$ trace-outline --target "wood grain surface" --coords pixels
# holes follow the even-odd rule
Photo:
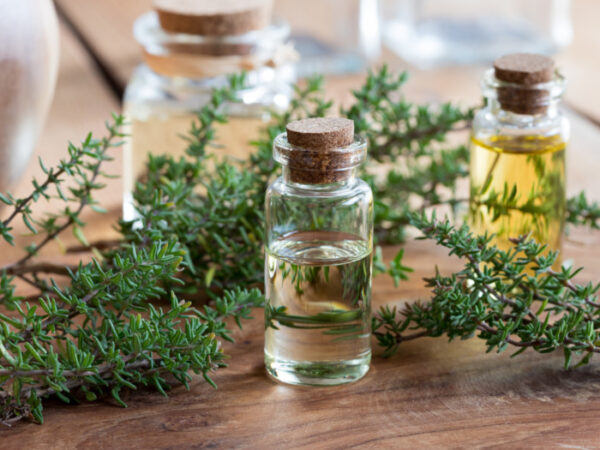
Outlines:
[[[229,367],[213,375],[220,389],[215,390],[196,377],[189,392],[178,386],[167,399],[152,391],[130,392],[123,398],[130,406],[124,410],[109,400],[69,407],[55,400],[45,406],[45,424],[41,426],[23,422],[10,429],[0,429],[0,449],[145,448],[387,448],[600,448],[600,360],[578,370],[563,371],[561,355],[540,355],[530,352],[511,360],[508,354],[485,354],[485,347],[476,339],[448,343],[445,339],[426,338],[403,344],[398,355],[386,360],[375,356],[370,373],[358,383],[341,387],[316,389],[279,385],[265,376],[262,358],[263,332],[262,310],[255,310],[255,320],[245,323],[244,331],[235,331],[236,345],[224,346],[231,359]],[[59,82],[53,107],[37,153],[50,165],[63,156],[67,139],[81,139],[87,131],[102,132],[102,123],[117,106],[119,101],[71,30],[63,28]],[[63,14],[82,32],[95,56],[122,83],[139,60],[138,49],[130,34],[132,19],[147,7],[148,0],[109,1],[57,0]],[[561,56],[573,74],[568,100],[572,108],[590,115],[592,119],[600,116],[595,96],[595,79],[600,72],[598,59],[587,56],[599,43],[592,13],[600,7],[600,2],[579,0],[573,3],[577,31],[574,45]],[[421,278],[431,274],[436,263],[442,271],[456,270],[457,262],[428,242],[413,241],[406,243],[406,262],[416,270],[411,279],[396,289],[389,278],[376,278],[373,291],[373,305],[395,304],[427,297]],[[573,131],[568,154],[568,183],[570,192],[585,189],[600,200],[598,173],[600,166],[600,128],[571,111]],[[436,101],[454,99],[470,105],[479,100],[478,78],[481,68],[414,73],[406,91],[409,98]],[[598,249],[600,234],[576,231],[570,235],[565,246],[566,259],[586,267],[578,281],[600,280]],[[89,216],[88,238],[112,237],[111,223],[118,217],[121,186],[118,180],[107,188],[102,198],[110,213],[101,218]],[[329,94],[341,103],[348,101],[348,89],[359,85],[361,77],[328,80]],[[30,177],[39,172],[34,160],[28,174],[15,190],[25,193]],[[14,253],[4,244],[0,260],[9,260]],[[112,167],[118,173],[120,164],[118,151]],[[397,249],[388,247],[384,252],[389,258]],[[402,62],[392,61],[394,68],[404,67]]]
[[[485,354],[483,344],[475,339],[449,343],[442,339],[424,339],[404,344],[398,355],[387,360],[375,356],[370,374],[354,385],[321,389],[283,386],[265,376],[262,360],[263,324],[261,311],[256,310],[254,321],[246,322],[244,330],[235,333],[237,344],[224,347],[231,357],[230,366],[213,376],[219,387],[216,391],[196,377],[189,392],[180,387],[172,391],[168,400],[155,392],[135,392],[123,397],[130,406],[125,410],[108,401],[72,406],[51,402],[46,406],[44,426],[21,423],[9,430],[0,430],[0,447],[5,448],[296,448],[348,448],[361,445],[368,448],[491,447],[561,447],[593,448],[599,446],[598,425],[600,421],[600,365],[596,363],[578,370],[563,371],[561,355],[541,355],[529,353],[511,360],[507,354]],[[396,290],[389,279],[377,279],[374,290],[373,304],[398,303],[427,295],[417,277],[432,273],[432,260],[444,271],[452,270],[457,262],[446,257],[444,251],[428,243],[413,241],[405,246],[411,265],[416,268],[415,278]],[[593,264],[595,257],[580,246],[567,245],[567,254],[586,264]],[[389,257],[395,249],[390,248],[385,250]]]

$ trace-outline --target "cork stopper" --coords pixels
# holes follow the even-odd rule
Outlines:
[[[354,124],[352,120],[341,118],[310,118],[289,123],[286,128],[286,132],[277,137],[274,144],[274,155],[275,159],[288,167],[291,181],[304,184],[327,184],[345,180],[350,177],[353,169],[364,161],[366,154],[366,145],[364,141],[354,137]]]
[[[545,112],[548,108],[549,96],[549,91],[538,87],[538,85],[550,82],[554,79],[554,60],[545,56],[536,54],[519,53],[502,56],[494,62],[494,72],[496,79],[508,84],[498,87],[498,100],[502,108],[520,114],[536,114]]]
[[[536,54],[518,53],[501,56],[494,63],[495,75],[497,79],[507,82],[522,85],[530,85],[548,82],[552,80],[554,71],[554,60],[545,56]]]
[[[330,117],[332,118],[312,118],[295,121],[287,124],[286,128],[288,141],[293,145],[309,149],[327,150],[331,148],[344,147],[352,143],[354,139],[354,122],[348,119]]]
[[[272,0],[154,0],[154,7],[158,14],[161,26],[165,31],[208,36],[223,36],[244,34],[250,31],[264,28],[270,24]]]

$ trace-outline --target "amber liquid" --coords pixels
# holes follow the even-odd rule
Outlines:
[[[471,187],[470,210],[470,222],[474,232],[480,234],[486,231],[497,235],[494,244],[505,250],[511,245],[509,239],[530,233],[537,242],[547,244],[550,250],[559,250],[561,246],[566,206],[565,193],[565,152],[566,144],[560,136],[555,136],[521,136],[517,137],[495,136],[483,142],[472,137],[470,155],[470,175]]]
[[[131,220],[135,217],[132,204],[132,193],[138,180],[142,179],[145,173],[148,154],[166,154],[176,157],[184,156],[188,143],[184,137],[189,135],[193,121],[197,120],[194,112],[176,113],[168,110],[162,111],[153,110],[146,113],[138,110],[126,112],[129,136],[124,147],[123,177],[124,195],[123,213],[126,220]],[[215,142],[209,147],[209,151],[218,156],[241,159],[247,159],[252,150],[250,142],[258,138],[260,130],[266,123],[269,117],[250,116],[246,117],[235,116],[229,117],[227,123],[214,125],[216,137]]]

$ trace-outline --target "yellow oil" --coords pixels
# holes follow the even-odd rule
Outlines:
[[[481,234],[485,231],[496,234],[495,243],[499,248],[506,249],[511,245],[509,239],[528,234],[538,242],[548,245],[549,250],[560,250],[563,231],[566,205],[565,194],[565,152],[566,144],[561,136],[532,136],[494,136],[485,140],[471,139],[470,156],[470,223],[474,232]]]
[[[140,111],[139,107],[134,111],[125,111],[128,122],[128,136],[124,148],[123,177],[124,199],[124,218],[128,220],[133,218],[132,206],[127,204],[131,202],[131,195],[138,180],[144,176],[148,154],[167,154],[175,157],[184,156],[188,143],[183,137],[188,135],[196,116],[194,112],[178,113],[167,110]],[[214,125],[216,138],[214,144],[210,146],[209,151],[218,156],[224,156],[241,159],[247,159],[252,150],[250,142],[257,139],[260,131],[268,120],[268,117],[250,115],[229,117],[227,123]]]

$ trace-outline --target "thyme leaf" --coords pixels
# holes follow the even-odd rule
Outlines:
[[[91,401],[108,394],[123,406],[122,390],[150,386],[165,394],[174,382],[188,385],[194,372],[214,386],[210,373],[226,365],[220,342],[232,340],[231,322],[240,326],[256,306],[262,306],[264,191],[277,170],[271,156],[273,139],[292,120],[331,113],[334,104],[324,98],[322,78],[316,77],[297,87],[289,110],[274,114],[248,161],[215,161],[207,150],[215,135],[214,124],[228,120],[222,109],[244,85],[244,75],[231,77],[229,87],[216,90],[191,127],[185,158],[157,155],[148,157],[146,177],[138,182],[134,195],[139,219],[117,224],[121,239],[93,242],[85,237],[84,214],[89,208],[102,213],[95,196],[111,176],[103,167],[123,138],[123,117],[114,116],[103,139],[87,136],[80,145],[69,144],[66,158],[53,168],[40,164],[44,177],[33,181],[30,193],[22,198],[0,194],[6,217],[0,223],[0,237],[13,245],[15,222],[19,220],[33,233],[32,243],[22,249],[22,256],[0,268],[0,421],[7,426],[27,417],[42,423],[44,398],[54,395],[66,402]],[[456,228],[448,220],[440,221],[427,214],[438,207],[456,215],[466,199],[457,197],[457,184],[467,176],[468,152],[465,146],[450,144],[446,137],[469,127],[474,111],[450,105],[416,105],[402,98],[402,88],[408,76],[383,69],[369,74],[363,86],[353,93],[353,103],[340,112],[355,121],[356,131],[368,137],[372,161],[362,172],[375,194],[375,236],[378,244],[402,244],[412,226],[463,259],[465,265],[452,275],[439,274],[427,280],[432,299],[398,310],[387,306],[375,315],[373,332],[389,356],[401,342],[424,336],[467,337],[476,334],[487,341],[488,347],[500,351],[512,346],[519,352],[528,347],[543,353],[563,349],[567,366],[587,363],[598,350],[598,285],[576,285],[572,279],[579,271],[563,268],[559,273],[551,269],[556,254],[544,252],[543,246],[523,237],[517,238],[512,249],[501,251],[490,245],[489,236],[474,236],[465,226]],[[65,250],[70,253],[91,251],[79,264],[68,266],[42,260],[39,252],[70,230],[81,244]],[[598,228],[600,208],[582,193],[568,201],[567,222]],[[340,319],[337,335],[352,335],[354,317],[320,316],[303,323],[278,309],[266,325],[316,326]],[[386,266],[379,250],[374,251],[375,272],[386,272],[400,283],[412,270],[403,263],[402,251]],[[62,206],[50,215],[37,215],[35,204],[42,199],[52,199]],[[25,298],[17,288],[25,282],[36,291]]]

